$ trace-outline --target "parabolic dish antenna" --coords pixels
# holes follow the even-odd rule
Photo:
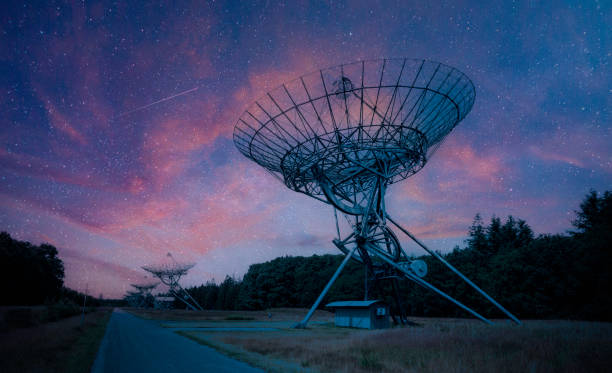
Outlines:
[[[190,269],[194,267],[195,263],[178,263],[174,258],[170,252],[166,256],[166,261],[156,265],[143,266],[142,268],[156,277],[165,285],[169,287],[169,293],[177,299],[181,301],[190,309],[196,311],[202,311],[203,309],[195,299],[181,286],[179,282],[182,277],[187,274]]]
[[[488,320],[424,280],[427,270],[424,262],[418,263],[407,256],[387,222],[391,223],[462,278],[516,322],[516,318],[435,252],[429,249],[388,216],[385,205],[385,192],[389,185],[407,178],[421,170],[443,140],[468,113],[474,104],[475,88],[469,78],[457,69],[437,62],[413,59],[382,59],[355,62],[312,72],[280,86],[260,98],[241,115],[234,127],[233,141],[242,154],[268,170],[289,188],[329,204],[351,218],[352,231],[343,238],[338,227],[338,238],[332,242],[347,256],[300,325],[304,327],[312,314],[350,258],[364,264],[372,281],[391,280],[395,289],[398,278],[407,278],[439,294],[484,321]],[[395,295],[401,321],[405,323],[405,315],[399,298]]]
[[[132,287],[144,294],[149,294],[158,284],[159,286],[159,282],[149,282],[147,283],[143,283],[131,284]]]
[[[146,307],[147,298],[152,296],[151,293],[154,288],[160,283],[158,282],[145,282],[141,283],[131,284],[131,285],[137,292],[133,292],[128,291],[128,301],[132,306],[141,307]]]

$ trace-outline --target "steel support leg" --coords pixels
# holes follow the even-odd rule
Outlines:
[[[180,287],[181,291],[186,295],[186,299],[187,299],[191,300],[197,309],[197,310],[202,311],[203,311],[203,309],[199,304],[184,288]]]
[[[503,312],[511,319],[517,324],[519,325],[522,323],[517,318],[497,302],[469,279],[443,258],[438,254],[434,251],[428,248],[420,241],[408,231],[402,227],[391,218],[387,214],[387,219],[416,243],[424,249],[428,253],[433,256],[445,265],[478,292]]]
[[[439,289],[420,278],[405,270],[396,263],[384,255],[380,254],[375,248],[371,248],[373,249],[369,249],[372,255],[375,255],[398,270],[402,273],[408,278],[420,285],[435,292],[439,295],[450,301],[479,319],[488,324],[492,324],[492,322],[468,307],[464,305],[460,302],[451,297]]]
[[[194,311],[195,311],[199,310],[192,304],[188,301],[188,299],[183,296],[178,292],[174,290],[171,290],[171,293],[177,298],[181,301],[190,309]]]
[[[302,329],[306,328],[308,322],[312,315],[339,275],[354,253],[358,246],[356,244],[355,246],[344,259],[328,283],[315,302],[308,313],[305,317],[301,322],[294,325],[294,328]]]

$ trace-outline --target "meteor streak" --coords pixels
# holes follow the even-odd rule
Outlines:
[[[195,91],[199,89],[199,87],[195,87],[195,88],[190,89],[176,94],[168,97],[163,98],[154,102],[148,104],[128,111],[120,114],[114,117],[113,119],[119,118],[145,109],[157,104],[161,103],[189,93]]]

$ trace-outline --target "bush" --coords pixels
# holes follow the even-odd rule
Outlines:
[[[73,316],[82,312],[81,308],[72,302],[62,302],[64,301],[47,306],[46,308],[46,312],[43,313],[43,322],[50,322]]]
[[[7,310],[4,317],[4,321],[6,328],[20,328],[33,326],[39,323],[33,312],[31,308],[15,308],[13,309]]]

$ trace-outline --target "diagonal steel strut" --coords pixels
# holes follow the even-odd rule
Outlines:
[[[437,288],[433,285],[407,271],[390,259],[383,255],[370,244],[366,242],[365,248],[372,254],[378,257],[401,272],[403,274],[409,279],[426,288],[435,292],[439,295],[450,301],[461,308],[473,315],[484,322],[490,325],[493,323],[476,312],[455,299],[445,293],[441,290]]]
[[[305,317],[301,322],[294,325],[293,327],[302,329],[305,328],[309,320],[316,309],[340,274],[343,269],[355,252],[359,245],[355,245],[355,246],[350,252],[344,259],[330,280],[313,305],[308,313]],[[366,211],[366,217],[370,212],[378,189],[374,189],[371,193],[369,198],[368,207]],[[367,220],[364,216],[364,220],[362,222],[361,233],[362,237],[365,233],[367,225]],[[377,180],[377,186],[381,185],[380,184],[380,180]]]
[[[332,277],[311,308],[308,313],[302,321],[294,325],[293,328],[301,329],[305,329],[308,322],[312,315],[331,287],[336,280],[339,275],[354,253],[358,246],[356,244],[355,246],[344,259]]]
[[[427,247],[413,235],[407,230],[401,226],[396,222],[387,214],[387,219],[410,238],[427,252],[445,265],[456,274],[499,309],[503,312],[513,321],[520,326],[521,324],[520,320],[502,306],[468,278],[438,254],[432,250]]]

